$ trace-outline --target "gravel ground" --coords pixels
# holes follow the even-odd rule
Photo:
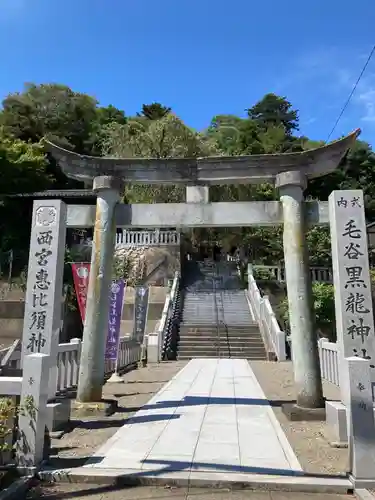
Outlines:
[[[109,417],[97,419],[93,418],[81,418],[77,420],[73,418],[73,428],[71,432],[64,434],[61,439],[52,439],[52,449],[51,464],[57,468],[80,466],[92,455],[97,448],[103,444],[123,425],[124,421],[146,403],[177,373],[185,366],[186,362],[168,362],[131,371],[123,376],[125,383],[105,384],[103,392],[103,398],[117,398],[121,411]]]
[[[348,450],[344,448],[339,449],[331,447],[326,437],[326,424],[322,422],[291,422],[286,419],[280,406],[273,409],[286,435],[304,470],[310,473],[343,474],[348,470]],[[251,361],[251,366],[268,399],[289,402],[295,400],[296,395],[294,387],[292,362],[274,363],[259,361]],[[339,399],[339,391],[337,387],[324,382],[324,397],[332,400]]]

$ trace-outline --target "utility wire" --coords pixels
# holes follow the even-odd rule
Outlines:
[[[375,52],[375,45],[374,45],[358,78],[353,88],[338,117],[332,129],[327,138],[326,142],[328,142],[336,128],[351,100],[365,71],[372,57]]]

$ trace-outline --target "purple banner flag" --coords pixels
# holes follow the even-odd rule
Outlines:
[[[120,331],[122,311],[126,285],[125,281],[122,279],[112,281],[110,292],[109,303],[108,330],[106,344],[105,360],[117,361],[120,336]]]

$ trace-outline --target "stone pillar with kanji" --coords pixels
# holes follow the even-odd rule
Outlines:
[[[59,200],[35,200],[33,208],[28,270],[25,303],[25,310],[22,343],[22,364],[26,355],[34,353],[42,353],[50,356],[49,393],[49,399],[54,398],[56,393],[57,375],[57,354],[61,324],[63,288],[63,280],[65,245],[66,229],[66,204]]]
[[[341,191],[333,191],[329,198],[329,207],[332,254],[333,282],[334,286],[337,341],[339,349],[339,360],[340,390],[343,403],[348,404],[347,397],[349,393],[347,385],[347,364],[345,359],[354,356],[368,360],[371,371],[372,387],[375,383],[375,340],[373,311],[366,227],[363,192],[359,190],[345,190]]]

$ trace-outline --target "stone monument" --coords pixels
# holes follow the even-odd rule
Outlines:
[[[57,382],[57,359],[62,310],[63,280],[67,209],[64,202],[57,200],[34,201],[32,220],[32,229],[31,233],[25,305],[21,358],[22,367],[27,355],[37,353],[48,355],[50,365],[48,379],[48,416],[47,427],[51,430],[56,430],[60,418],[64,421],[69,420],[70,408],[69,400],[55,402]]]
[[[347,428],[346,409],[349,403],[348,398],[349,391],[346,373],[348,369],[346,358],[355,356],[360,357],[368,361],[370,366],[373,398],[374,398],[375,370],[375,337],[371,286],[363,193],[361,190],[333,191],[329,198],[329,206],[332,252],[333,280],[335,292],[335,307],[339,364],[339,376],[341,396],[341,402],[326,402],[327,422],[333,431],[333,438],[338,442],[347,442]]]

